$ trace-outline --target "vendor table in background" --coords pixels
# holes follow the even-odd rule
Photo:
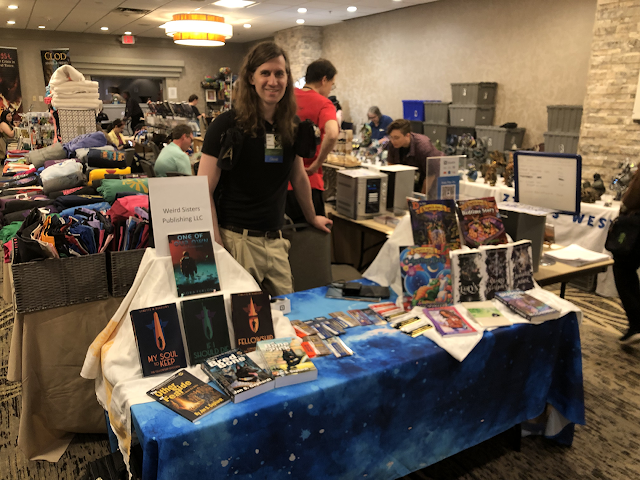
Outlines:
[[[575,314],[571,313],[558,320],[538,325],[521,324],[484,333],[484,337],[462,364],[424,337],[412,338],[386,326],[354,327],[341,337],[355,352],[355,356],[343,358],[325,357],[314,360],[319,372],[317,381],[273,390],[239,404],[229,404],[193,424],[157,402],[134,405],[131,409],[134,426],[143,449],[143,478],[169,480],[180,478],[214,479],[221,478],[248,479],[357,478],[394,479],[425,467],[501,433],[524,421],[539,416],[550,403],[570,422],[584,423],[584,405],[579,328]],[[292,311],[287,318],[303,320],[332,312],[365,307],[365,303],[324,298],[326,287],[290,294]],[[571,423],[564,432],[571,434],[573,427]]]

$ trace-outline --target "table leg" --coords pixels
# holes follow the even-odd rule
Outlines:
[[[564,299],[565,298],[565,294],[567,282],[561,282],[561,286],[560,297]]]

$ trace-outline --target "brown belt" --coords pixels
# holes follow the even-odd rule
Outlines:
[[[246,231],[248,236],[257,237],[264,237],[270,239],[277,239],[281,238],[281,230],[273,231],[260,231],[256,230],[244,229],[239,227],[231,226],[221,226],[220,228],[231,231],[235,233],[242,234]]]

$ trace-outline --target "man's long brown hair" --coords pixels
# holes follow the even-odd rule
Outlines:
[[[294,87],[288,58],[284,50],[273,42],[263,42],[252,48],[245,58],[237,80],[234,86],[234,108],[236,112],[236,123],[244,132],[253,136],[258,136],[263,130],[263,120],[260,110],[261,100],[256,91],[255,86],[251,84],[251,79],[259,66],[279,56],[283,56],[286,64],[287,86],[283,98],[278,102],[274,117],[275,125],[284,145],[292,145],[294,141],[296,126],[294,121],[297,109],[294,92]]]

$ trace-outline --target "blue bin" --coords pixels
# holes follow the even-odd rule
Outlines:
[[[424,122],[424,106],[425,100],[402,100],[403,106],[403,118],[407,120]]]

